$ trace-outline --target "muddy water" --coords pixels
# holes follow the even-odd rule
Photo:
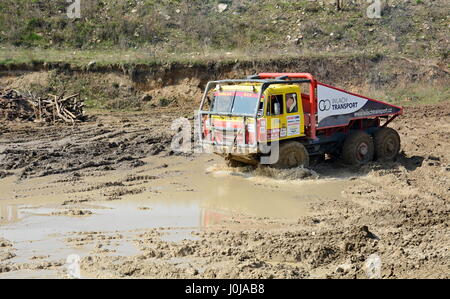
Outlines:
[[[71,195],[66,192],[69,188],[57,182],[60,177],[54,176],[43,178],[31,179],[25,184],[11,177],[1,180],[0,213],[0,236],[13,242],[16,255],[10,262],[30,262],[36,256],[42,256],[50,260],[64,260],[70,253],[85,256],[91,254],[96,242],[76,246],[67,242],[67,238],[81,232],[96,232],[111,236],[121,234],[121,238],[108,247],[113,255],[133,255],[138,252],[133,243],[136,234],[150,229],[162,229],[161,239],[172,242],[192,238],[193,231],[219,226],[238,226],[258,227],[257,218],[262,217],[295,220],[308,214],[308,203],[318,199],[335,199],[341,197],[341,192],[351,183],[345,179],[304,179],[282,180],[259,175],[254,171],[241,171],[225,167],[220,159],[205,156],[194,159],[179,157],[149,158],[145,166],[132,170],[101,173],[75,185],[80,189],[75,194],[94,198],[95,201],[78,205],[77,208],[90,211],[92,215],[81,217],[55,216],[54,212],[63,211],[69,207],[61,205],[62,201],[70,199]],[[138,184],[142,192],[122,196],[121,200],[107,201],[92,191],[84,191],[86,186],[93,186],[110,182],[122,182],[131,177],[152,176],[156,178]]]
[[[150,183],[150,190],[155,192],[149,196],[152,204],[159,208],[168,207],[178,215],[177,208],[188,208],[192,211],[197,210],[198,213],[208,211],[248,215],[258,217],[269,217],[295,219],[307,214],[307,205],[309,201],[319,198],[325,199],[339,198],[343,189],[350,184],[348,180],[329,179],[281,180],[259,175],[257,171],[242,171],[225,167],[220,159],[211,159],[211,155],[187,161],[183,158],[174,158],[163,160],[169,164],[171,175]],[[146,197],[149,193],[144,193],[138,196],[132,196],[135,200]],[[145,172],[141,174],[151,174]]]

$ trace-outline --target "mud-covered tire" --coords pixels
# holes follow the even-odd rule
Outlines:
[[[381,162],[390,161],[392,160],[399,154],[401,146],[401,141],[398,132],[391,128],[382,128],[378,130],[374,133],[375,155],[376,160]]]
[[[351,133],[346,139],[343,146],[342,151],[342,158],[345,163],[354,166],[360,166],[369,162],[373,160],[375,151],[374,144],[372,137],[368,134],[362,131],[356,131]]]
[[[289,141],[280,144],[279,154],[279,158],[277,162],[271,166],[273,167],[283,169],[299,167],[301,166],[305,167],[309,167],[309,154],[307,150],[304,145],[298,142],[294,141]]]

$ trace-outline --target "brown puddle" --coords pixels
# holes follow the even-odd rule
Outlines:
[[[81,232],[100,232],[104,234],[123,234],[123,238],[111,246],[115,255],[132,255],[138,252],[132,241],[136,233],[152,229],[160,229],[164,231],[160,239],[167,241],[180,241],[184,239],[194,239],[192,232],[216,226],[227,226],[231,228],[235,225],[257,226],[257,220],[247,220],[262,217],[295,220],[308,214],[308,203],[316,199],[335,199],[341,197],[341,192],[351,183],[347,179],[305,179],[283,180],[257,175],[257,171],[241,172],[222,166],[221,160],[210,156],[205,156],[194,159],[179,157],[150,158],[148,164],[133,171],[134,176],[157,176],[139,186],[146,189],[138,194],[122,195],[121,200],[92,202],[80,209],[91,211],[91,215],[80,217],[70,217],[51,214],[68,208],[60,205],[67,195],[62,194],[64,189],[57,182],[52,189],[51,182],[55,183],[55,176],[30,180],[26,183],[14,183],[11,177],[2,180],[2,193],[0,203],[0,236],[13,242],[17,257],[13,258],[9,262],[29,262],[33,256],[44,255],[53,260],[63,260],[72,253],[82,256],[88,256],[96,242],[75,247],[66,242],[66,238]],[[111,181],[123,181],[128,173],[121,174],[118,170],[111,175],[107,173],[100,176],[89,178],[88,184],[96,184]],[[34,196],[33,184],[49,184]],[[8,198],[19,193],[20,204]],[[163,163],[164,167],[155,167],[155,162]],[[80,191],[81,194],[90,195],[91,191]]]

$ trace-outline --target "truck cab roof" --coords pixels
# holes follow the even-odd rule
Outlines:
[[[262,83],[241,83],[243,84],[229,85],[225,85],[216,87],[213,91],[238,91],[255,92],[259,93],[262,87]],[[265,91],[271,94],[280,94],[292,92],[299,92],[299,86],[292,84],[289,85],[285,84],[273,84]]]

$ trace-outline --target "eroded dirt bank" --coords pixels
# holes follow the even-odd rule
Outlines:
[[[176,155],[170,151],[171,135],[170,122],[184,112],[163,108],[157,113],[135,113],[91,114],[89,122],[75,126],[49,127],[26,123],[0,123],[0,277],[67,277],[67,255],[79,254],[82,277],[234,278],[262,278],[367,277],[366,261],[376,255],[381,260],[381,278],[449,278],[450,264],[449,196],[450,192],[450,111],[446,102],[440,105],[407,108],[405,115],[392,124],[402,135],[402,154],[392,163],[370,165],[358,170],[344,167],[338,163],[327,162],[314,167],[312,172],[301,170],[277,173],[245,169],[232,170],[224,167],[218,158],[200,155]]]
[[[45,97],[50,94],[70,94],[79,93],[89,107],[96,108],[139,110],[152,110],[158,107],[169,107],[182,109],[189,115],[197,108],[207,82],[213,80],[239,78],[262,72],[310,72],[320,81],[372,97],[388,101],[429,102],[437,102],[446,97],[437,93],[448,94],[447,87],[450,73],[444,62],[422,59],[411,59],[404,57],[394,57],[377,54],[369,55],[356,54],[339,56],[321,56],[287,57],[283,59],[247,60],[202,61],[181,63],[129,64],[90,65],[82,66],[59,62],[9,65],[0,65],[0,86],[19,90],[19,91]],[[429,90],[436,89],[434,94]]]

